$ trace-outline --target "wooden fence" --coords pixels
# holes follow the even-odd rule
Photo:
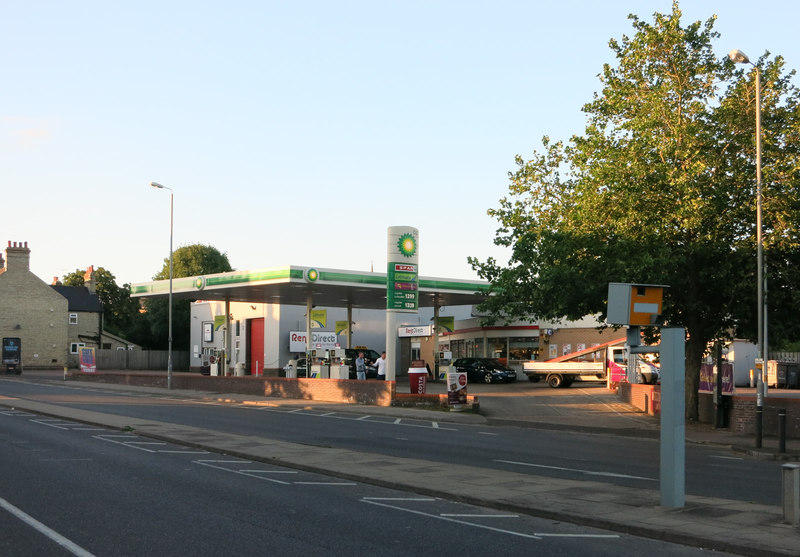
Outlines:
[[[163,371],[167,370],[168,358],[168,351],[164,350],[106,350],[102,349],[96,351],[97,367],[99,371],[108,370],[158,370]],[[189,352],[172,350],[172,368],[176,371],[189,371]]]

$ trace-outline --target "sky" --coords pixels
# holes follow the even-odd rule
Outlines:
[[[586,119],[580,108],[601,88],[598,78],[604,63],[615,63],[608,40],[633,34],[629,13],[651,23],[653,12],[670,13],[671,0],[451,1],[384,0],[246,1],[0,0],[0,243],[29,242],[32,271],[45,282],[91,265],[108,269],[120,284],[151,281],[169,255],[170,192],[148,187],[154,181],[172,188],[174,199],[173,248],[201,242],[226,253],[234,270],[251,270],[292,265],[385,272],[388,226],[418,227],[421,276],[478,279],[466,258],[508,260],[508,253],[493,244],[498,223],[486,214],[507,194],[516,154],[529,160],[545,135],[558,141],[583,132]],[[788,68],[800,68],[800,42],[797,37],[800,3],[792,1],[681,1],[684,24],[717,15],[715,49],[720,57],[737,47],[754,59],[767,52],[785,57]]]

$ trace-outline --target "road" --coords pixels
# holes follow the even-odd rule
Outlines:
[[[289,442],[348,449],[400,457],[410,457],[482,467],[497,473],[505,471],[570,479],[600,481],[645,489],[659,490],[659,444],[657,438],[638,438],[529,429],[510,426],[477,426],[443,423],[432,420],[414,420],[383,416],[313,410],[297,406],[259,407],[215,403],[180,398],[179,391],[171,397],[105,391],[102,386],[71,383],[36,384],[15,378],[2,380],[2,392],[7,395],[113,414],[195,426],[200,425],[216,431],[250,434]],[[776,505],[781,503],[781,463],[744,458],[714,446],[686,445],[686,493]]]
[[[217,555],[390,556],[430,554],[456,556],[486,554],[564,556],[636,556],[645,554],[695,556],[708,553],[702,550],[452,502],[198,450],[140,437],[130,433],[4,408],[0,412],[0,554],[11,557],[68,556],[193,556]],[[211,413],[229,414],[231,409],[211,407]],[[93,396],[81,391],[72,393],[77,398]],[[244,418],[252,419],[252,413],[236,412]]]

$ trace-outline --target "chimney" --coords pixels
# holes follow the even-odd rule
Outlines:
[[[27,242],[13,242],[9,241],[5,253],[6,254],[5,259],[6,261],[5,266],[7,271],[14,271],[19,270],[30,271],[30,250],[28,247]]]
[[[95,294],[96,290],[95,273],[93,265],[88,267],[84,275],[84,286],[88,288],[88,289],[91,294]]]

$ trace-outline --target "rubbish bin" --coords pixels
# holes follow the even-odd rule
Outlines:
[[[787,388],[792,389],[796,389],[800,388],[800,364],[793,363],[788,365],[788,370]]]
[[[243,377],[245,374],[245,364],[240,362],[241,363],[236,363],[235,368],[235,376],[239,377]]]
[[[410,394],[426,394],[427,374],[427,368],[409,368],[408,372],[410,388]]]

